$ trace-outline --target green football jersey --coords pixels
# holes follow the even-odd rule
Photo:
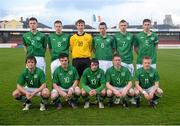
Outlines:
[[[97,35],[93,40],[93,49],[95,49],[95,58],[99,60],[106,60],[111,61],[112,59],[113,53],[113,49],[115,49],[115,42],[113,37],[109,35],[108,35],[104,37],[101,35]]]
[[[121,55],[121,58],[122,62],[129,64],[132,64],[133,60],[133,47],[135,39],[133,35],[131,33],[127,32],[125,33],[127,34],[122,34],[121,32],[117,33],[116,33],[114,37],[115,39],[116,45],[116,49],[117,53]]]
[[[156,64],[157,56],[156,46],[158,43],[158,38],[156,34],[157,33],[152,32],[150,36],[146,35],[148,34],[144,32],[139,32],[141,33],[137,34],[136,38],[135,45],[138,49],[137,60],[137,64],[142,64],[142,59],[143,61],[144,56],[150,56],[152,60],[152,64]]]
[[[45,55],[45,53],[47,45],[46,38],[44,34],[38,31],[34,34],[30,31],[30,32],[25,33],[23,36],[23,43],[25,47],[26,45],[27,49],[27,56],[37,56],[44,57]]]
[[[59,35],[55,33],[53,33],[49,35],[48,38],[48,46],[50,50],[51,48],[51,59],[52,61],[56,59],[58,59],[58,57],[60,53],[64,53],[69,54],[69,50],[70,42],[69,44],[70,36],[68,34],[64,33],[59,34]]]
[[[135,73],[135,81],[139,81],[139,85],[144,89],[146,89],[154,85],[156,81],[157,82],[160,80],[159,75],[156,69],[152,68],[151,68],[147,70],[146,71],[143,67],[138,69],[137,69]]]
[[[43,71],[44,70],[40,70],[42,69],[36,67],[34,71],[31,73],[30,72],[27,67],[24,71],[23,71],[19,77],[18,81],[16,82],[19,84],[23,86],[26,86],[32,88],[39,88],[44,82],[45,84],[45,75]]]
[[[88,92],[91,91],[93,89],[94,89],[98,92],[96,93],[100,93],[105,87],[105,75],[103,70],[99,68],[95,71],[93,71],[89,68],[91,67],[87,68],[86,68],[83,73],[80,84],[81,85],[81,89],[82,87],[86,92],[90,93]]]
[[[60,66],[56,69],[53,75],[53,79],[52,82],[57,84],[59,86],[65,89],[67,89],[71,87],[73,85],[74,81],[79,79],[79,76],[77,71],[73,66],[69,65],[68,66],[67,70],[65,70]]]
[[[115,66],[113,66],[109,68],[106,73],[106,81],[110,83],[112,86],[119,87],[124,87],[129,83],[127,82],[132,81],[132,77],[130,72],[129,72],[128,68],[127,68],[123,66],[120,66],[122,67],[118,70],[113,67]]]

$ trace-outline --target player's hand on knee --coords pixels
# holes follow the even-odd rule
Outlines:
[[[144,97],[148,100],[150,100],[150,97],[148,93],[144,93]]]
[[[68,99],[68,94],[64,92],[62,92],[62,94],[63,98]]]
[[[115,90],[114,93],[117,97],[121,97],[121,93],[119,91]]]
[[[127,90],[123,90],[121,94],[123,96],[121,97],[125,97],[127,93]]]
[[[29,100],[33,98],[32,97],[31,94],[27,92],[26,94],[26,98]]]

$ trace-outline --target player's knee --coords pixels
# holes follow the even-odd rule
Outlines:
[[[16,90],[12,92],[12,96],[15,98],[19,97],[21,95],[19,91],[17,90]]]
[[[109,90],[108,88],[107,93],[108,98],[109,97],[113,95],[113,94],[112,90]]]
[[[106,90],[105,89],[101,91],[101,96],[106,96]]]
[[[158,88],[156,92],[155,93],[157,96],[162,97],[163,94],[163,90],[159,88]]]
[[[50,91],[46,88],[44,88],[41,93],[42,97],[48,98],[50,95]]]
[[[135,92],[133,88],[130,88],[128,92],[130,93],[127,93],[131,96],[135,96]]]
[[[82,96],[88,95],[87,94],[82,88],[82,93],[81,91]]]
[[[69,90],[68,93],[69,96],[71,97],[73,95],[74,91],[73,90]]]
[[[81,89],[78,87],[76,87],[75,90],[75,94],[79,96],[81,95]]]
[[[135,87],[134,92],[135,97],[136,96],[140,94],[139,89],[138,91]]]
[[[58,93],[51,93],[51,100],[53,100],[57,98],[59,96]]]

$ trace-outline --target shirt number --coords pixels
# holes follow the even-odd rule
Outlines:
[[[101,48],[104,48],[105,44],[104,46],[104,43],[101,43]]]
[[[58,42],[58,47],[61,47],[62,43],[61,45],[61,42]]]
[[[96,79],[92,79],[94,80],[91,80],[92,85],[96,85]]]
[[[69,77],[65,77],[67,78],[64,78],[65,83],[69,83],[70,79],[69,81]]]

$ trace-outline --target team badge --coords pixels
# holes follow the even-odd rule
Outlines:
[[[106,39],[107,42],[111,41],[109,40],[111,39]]]
[[[34,78],[37,78],[39,76],[36,74],[35,73]]]
[[[155,38],[153,37],[149,38],[153,41]]]
[[[41,38],[38,36],[35,38],[39,41]]]
[[[62,73],[59,73],[60,76],[62,76]]]
[[[101,74],[98,74],[97,76],[98,80],[101,76]]]
[[[153,77],[153,74],[149,74],[150,77]]]
[[[121,76],[125,76],[125,72],[123,72],[122,71]]]
[[[63,41],[66,41],[66,38],[63,38]]]
[[[132,38],[129,36],[128,35],[126,39],[129,40]]]
[[[69,71],[68,74],[71,75],[74,73],[71,71]]]

